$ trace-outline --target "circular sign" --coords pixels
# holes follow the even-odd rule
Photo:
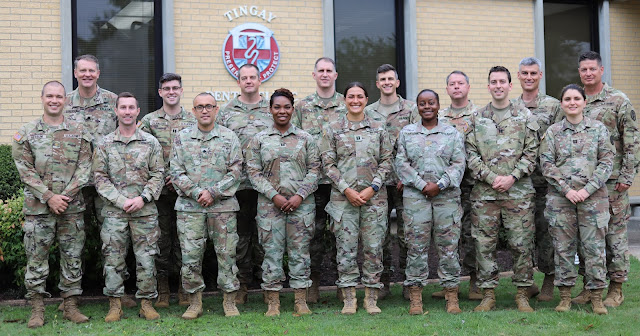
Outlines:
[[[265,82],[273,76],[278,68],[280,57],[280,52],[277,42],[273,36],[273,32],[264,26],[256,23],[246,23],[236,27],[230,31],[224,42],[222,50],[223,61],[227,70],[237,81],[239,68],[243,65],[248,63],[256,65],[260,72],[259,76],[261,82]]]

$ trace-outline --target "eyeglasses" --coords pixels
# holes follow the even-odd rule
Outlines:
[[[212,111],[218,106],[216,105],[209,104],[205,105],[198,105],[194,107],[197,112],[201,112],[205,109],[208,111]]]
[[[180,91],[178,90],[183,89],[179,86],[175,86],[173,87],[162,87],[161,90],[165,92],[176,91]]]

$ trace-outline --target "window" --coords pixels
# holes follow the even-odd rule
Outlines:
[[[141,111],[140,117],[162,105],[157,93],[156,83],[163,71],[161,19],[161,0],[72,0],[73,33],[73,58],[86,53],[94,55],[99,59],[101,73],[98,82],[100,86],[117,94],[124,91],[132,92],[138,99]],[[74,87],[78,86],[74,78]]]
[[[336,89],[341,93],[349,82],[360,81],[365,85],[369,94],[369,103],[375,102],[381,96],[375,85],[376,69],[381,65],[387,63],[395,67],[401,80],[401,85],[397,92],[405,97],[404,73],[404,23],[402,18],[403,4],[402,0],[391,1],[387,0],[343,0],[334,2],[334,20],[336,64],[339,75],[336,84]]]

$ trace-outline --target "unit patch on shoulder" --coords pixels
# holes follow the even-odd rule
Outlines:
[[[21,132],[16,132],[13,137],[13,139],[17,142],[19,142],[22,138],[22,134],[19,133]]]
[[[136,127],[139,128],[141,127],[142,123],[142,122],[140,119],[137,123]]]

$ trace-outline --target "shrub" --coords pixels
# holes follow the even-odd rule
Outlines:
[[[0,167],[3,167],[0,170],[0,200],[7,200],[18,193],[22,188],[23,186],[11,154],[11,145],[2,144],[4,145],[0,145]]]

